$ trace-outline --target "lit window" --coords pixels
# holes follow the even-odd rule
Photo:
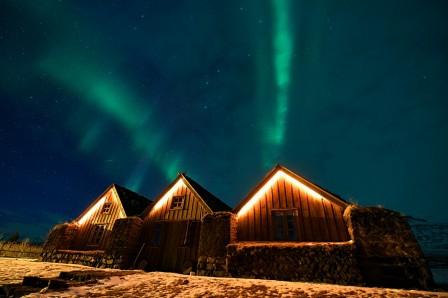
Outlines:
[[[99,225],[95,225],[91,240],[91,242],[90,243],[94,245],[98,245],[103,237],[106,226],[106,224],[97,224]]]
[[[103,206],[101,214],[102,213],[109,213],[111,209],[111,203],[105,203]]]
[[[185,196],[174,196],[172,200],[171,209],[183,209]]]
[[[289,240],[289,241],[298,239],[297,226],[297,219],[298,213],[296,209],[287,209],[285,210],[273,210],[272,213],[274,228],[274,234],[275,240]]]

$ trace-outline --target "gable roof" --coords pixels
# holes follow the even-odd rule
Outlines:
[[[179,174],[181,175],[185,178],[190,185],[208,206],[210,207],[211,211],[215,212],[220,211],[231,211],[232,209],[231,207],[226,204],[218,198],[204,188],[198,183],[196,181],[189,177],[184,174]]]
[[[172,181],[169,185],[145,210],[141,215],[142,218],[149,214],[154,208],[165,196],[180,180],[189,188],[192,193],[194,193],[203,204],[210,212],[225,211],[230,211],[233,209],[230,207],[208,191],[204,188],[198,183],[191,178],[187,176],[183,173],[178,173],[177,178]]]
[[[112,184],[95,200],[82,212],[82,214],[75,219],[74,222],[77,222],[83,218],[89,211],[91,209],[95,206],[100,203],[103,199],[106,193],[113,189],[115,190],[116,194],[122,205],[126,216],[133,216],[142,213],[145,208],[149,206],[152,202],[152,201],[124,187],[120,186],[116,184]]]
[[[302,184],[321,196],[338,205],[345,208],[349,204],[340,197],[309,181],[285,167],[283,165],[277,164],[261,181],[233,210],[233,213],[238,213],[264,185],[266,185],[277,173],[281,171],[285,174],[296,180],[301,184]]]
[[[141,214],[152,202],[152,201],[141,195],[133,191],[119,185],[113,184],[123,206],[125,212],[127,216],[133,216]]]

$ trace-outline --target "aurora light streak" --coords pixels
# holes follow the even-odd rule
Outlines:
[[[271,111],[275,114],[269,119],[273,119],[271,123],[266,123],[263,133],[265,145],[265,149],[263,153],[263,165],[268,168],[278,160],[280,152],[285,140],[285,134],[288,117],[289,93],[291,65],[291,61],[293,50],[293,37],[291,32],[290,13],[290,0],[272,0],[271,5],[273,8],[273,38],[272,42],[275,85],[275,106]]]
[[[285,137],[285,130],[287,118],[289,95],[290,76],[291,66],[291,60],[293,49],[293,38],[290,31],[291,27],[289,16],[290,9],[289,4],[289,0],[271,0],[275,14],[275,29],[274,46],[275,76],[277,88],[277,94],[276,121],[271,133],[268,133],[269,138],[275,145],[282,145]]]
[[[179,157],[169,159],[163,158],[166,150],[163,138],[164,131],[152,123],[150,116],[152,112],[150,104],[142,106],[137,103],[142,101],[131,92],[122,86],[126,85],[126,80],[117,76],[103,76],[104,71],[96,67],[93,61],[83,64],[74,52],[70,55],[64,56],[55,55],[44,58],[40,63],[42,70],[52,75],[54,79],[77,94],[88,105],[100,110],[104,114],[108,115],[130,135],[133,145],[133,149],[137,155],[142,156],[140,160],[147,160],[164,172],[167,180],[176,175],[179,165]],[[103,126],[99,120],[81,124],[85,133],[78,147],[86,152],[97,146],[102,146],[97,142]],[[129,176],[125,186],[138,191],[145,178],[148,168],[151,164],[147,162],[140,162],[135,165],[135,169]],[[76,129],[80,128],[78,123]]]
[[[5,1],[0,6],[0,95],[2,116],[0,120],[0,172],[3,185],[0,212],[0,234],[30,231],[29,236],[43,237],[55,223],[72,220],[112,183],[127,187],[149,198],[156,198],[177,175],[183,171],[229,205],[234,207],[275,164],[280,163],[347,200],[364,205],[380,205],[414,216],[436,215],[448,208],[444,188],[448,163],[448,88],[448,13],[445,2],[437,0],[397,2],[271,0],[181,1],[96,1]]]

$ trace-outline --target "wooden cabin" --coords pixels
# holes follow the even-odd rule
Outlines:
[[[111,233],[115,220],[122,218],[139,215],[149,206],[152,201],[126,188],[113,183],[73,222],[78,225],[78,229],[72,240],[71,250],[104,250],[107,244],[109,234]]]
[[[350,240],[347,228],[343,219],[343,211],[349,204],[342,199],[335,195],[312,183],[281,165],[277,165],[238,205],[234,210],[238,220],[237,235],[238,241],[283,241],[306,242],[337,242]]]
[[[148,262],[146,269],[153,271],[163,271],[183,273],[188,272],[197,265],[197,258],[201,223],[201,219],[207,214],[219,211],[229,211],[232,209],[192,179],[184,174],[178,174],[178,176],[165,190],[145,211],[142,216],[144,222],[141,239],[143,249],[138,259]]]

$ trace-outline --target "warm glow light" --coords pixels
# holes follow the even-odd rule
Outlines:
[[[281,174],[281,171],[279,171],[256,193],[243,207],[238,213],[238,217],[239,216],[243,214],[255,204],[263,194],[265,194],[268,189],[272,186],[274,182],[276,182],[279,178]]]
[[[173,193],[177,191],[179,187],[184,186],[185,186],[185,183],[181,180],[183,179],[179,179],[179,180],[164,196],[159,200],[155,206],[154,205],[153,211],[155,211],[161,208],[166,202],[173,194]]]
[[[283,178],[295,186],[300,188],[304,190],[307,194],[317,199],[321,199],[323,197],[316,192],[292,177],[281,170],[279,170],[253,197],[252,197],[245,205],[244,205],[238,213],[238,217],[242,215],[246,212],[267,192],[269,188],[281,178]]]
[[[93,213],[97,211],[104,202],[106,199],[106,197],[104,197],[98,201],[77,223],[78,225],[82,225],[87,219],[91,217]]]
[[[316,199],[321,199],[322,197],[322,196],[307,186],[303,184],[297,180],[283,172],[282,171],[283,177],[283,178],[294,185],[300,188],[304,189],[307,194],[310,195]]]

